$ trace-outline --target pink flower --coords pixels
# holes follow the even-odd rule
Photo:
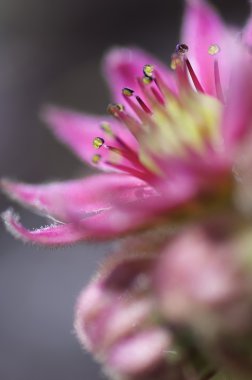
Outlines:
[[[68,146],[82,159],[95,167],[106,172],[83,179],[40,185],[33,185],[7,180],[1,180],[2,190],[11,198],[53,220],[50,226],[31,231],[26,229],[11,210],[4,212],[3,219],[7,228],[13,235],[22,240],[44,245],[60,245],[84,240],[112,238],[159,225],[201,217],[213,212],[223,212],[230,208],[235,181],[232,169],[236,158],[236,152],[248,136],[251,123],[251,85],[252,77],[249,65],[250,59],[246,46],[251,42],[251,28],[248,24],[242,43],[235,42],[231,31],[222,22],[212,7],[202,0],[187,0],[181,40],[183,44],[178,45],[171,61],[172,70],[138,49],[115,49],[109,52],[104,61],[104,73],[111,86],[113,98],[117,103],[108,106],[110,116],[96,117],[50,107],[44,109],[43,116],[57,137]],[[231,71],[233,76],[230,88]]]
[[[50,246],[67,244],[90,239],[99,240],[127,236],[119,245],[120,255],[107,261],[102,271],[81,294],[76,310],[75,329],[79,340],[101,362],[108,373],[117,379],[129,380],[172,379],[176,380],[209,379],[221,369],[226,368],[251,375],[251,280],[250,238],[252,205],[251,189],[252,95],[252,67],[251,63],[252,23],[250,18],[239,41],[234,30],[225,26],[212,7],[205,0],[187,0],[181,40],[172,56],[170,68],[138,49],[113,49],[104,59],[104,73],[110,84],[114,103],[108,106],[109,116],[95,117],[48,106],[42,114],[56,136],[82,159],[105,173],[66,182],[34,185],[5,180],[1,181],[2,190],[12,199],[51,219],[52,225],[31,231],[26,229],[10,209],[2,215],[7,228],[17,238],[38,244]],[[175,352],[175,359],[169,356]]]

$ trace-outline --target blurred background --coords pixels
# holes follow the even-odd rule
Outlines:
[[[183,5],[181,1],[157,0],[153,1],[133,0],[122,1],[114,0],[0,0],[0,175],[31,182],[71,178],[91,171],[75,159],[72,154],[56,142],[38,118],[40,107],[45,103],[52,103],[94,113],[103,113],[109,100],[109,96],[100,73],[100,62],[105,50],[114,45],[138,45],[154,53],[167,62],[178,40]],[[78,380],[89,379],[96,380],[104,378],[99,368],[88,354],[82,351],[75,338],[72,329],[73,311],[76,298],[81,289],[89,280],[102,259],[109,251],[109,244],[98,245],[92,244],[56,250],[40,249],[20,243],[7,234],[1,226],[0,233],[0,380]],[[241,25],[249,13],[248,0],[218,0],[214,1],[227,21]],[[43,225],[43,220],[15,206],[27,227]],[[0,211],[4,210],[11,203],[0,195]]]

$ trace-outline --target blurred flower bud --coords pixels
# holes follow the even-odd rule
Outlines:
[[[158,318],[158,311],[152,291],[153,287],[152,276],[155,263],[154,259],[150,257],[128,257],[119,257],[114,261],[109,259],[98,277],[94,279],[88,287],[81,295],[78,302],[76,312],[75,327],[78,338],[85,348],[92,352],[103,365],[106,372],[112,377],[118,379],[136,380],[140,379],[147,380],[163,380],[168,378],[172,380],[187,380],[181,366],[179,353],[175,348],[173,336],[170,330],[162,325]]]
[[[186,331],[193,336],[199,346],[205,349],[206,356],[214,358],[216,364],[222,359],[224,365],[240,372],[246,368],[252,369],[252,350],[248,346],[248,342],[251,342],[252,332],[251,320],[252,316],[252,307],[251,266],[245,266],[245,257],[249,257],[243,251],[248,244],[244,240],[244,235],[238,233],[231,238],[225,231],[225,225],[220,229],[217,223],[216,227],[211,225],[200,227],[190,228],[173,240],[161,256],[157,266],[155,282],[161,308],[166,319],[180,330]]]

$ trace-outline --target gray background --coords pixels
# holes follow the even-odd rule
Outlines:
[[[37,117],[41,105],[50,102],[96,113],[104,113],[109,97],[99,72],[101,57],[109,46],[131,44],[143,46],[167,61],[178,39],[179,25],[182,13],[182,1],[157,0],[153,1],[131,0],[126,1],[110,0],[0,0],[0,9],[0,175],[12,177],[33,182],[78,176],[88,170],[52,138]],[[101,259],[109,250],[109,244],[98,245],[94,244],[55,250],[39,249],[17,242],[0,228],[0,380],[68,380],[99,379],[103,378],[99,368],[88,354],[82,352],[72,332],[73,310],[76,298],[83,285],[87,283]],[[214,1],[228,20],[241,24],[248,14],[248,5],[245,0],[229,1]],[[38,226],[44,221],[18,208],[25,224],[30,227]],[[1,196],[0,209],[4,210],[10,203]]]

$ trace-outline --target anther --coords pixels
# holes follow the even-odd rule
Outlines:
[[[181,66],[182,62],[181,64],[181,59],[180,59],[178,54],[173,54],[171,58],[171,62],[170,66],[172,70],[176,70],[177,68],[177,67]]]
[[[109,104],[107,108],[108,113],[110,113],[112,115],[116,117],[118,117],[120,113],[124,111],[124,106],[121,104],[116,103],[118,104]]]
[[[102,157],[100,156],[102,155],[96,154],[92,157],[92,163],[97,165],[98,163],[99,165],[99,161],[100,162]]]
[[[129,97],[133,96],[134,92],[134,90],[127,88],[123,88],[122,93],[123,95]]]
[[[146,85],[148,85],[152,83],[153,79],[149,77],[145,76],[142,78],[142,82]]]
[[[220,48],[217,44],[212,44],[214,45],[210,45],[208,51],[209,55],[212,55],[213,56],[218,54],[219,53],[221,49]]]
[[[189,51],[189,47],[185,44],[178,44],[176,47],[176,53],[179,55],[184,55]]]
[[[107,135],[112,136],[114,135],[110,125],[108,122],[102,122],[100,126],[100,127]]]
[[[105,142],[103,138],[97,137],[93,140],[93,144],[94,148],[98,149],[102,147],[103,146]]]
[[[144,66],[143,70],[144,76],[148,78],[152,78],[153,77],[154,67],[153,65],[148,64]]]

